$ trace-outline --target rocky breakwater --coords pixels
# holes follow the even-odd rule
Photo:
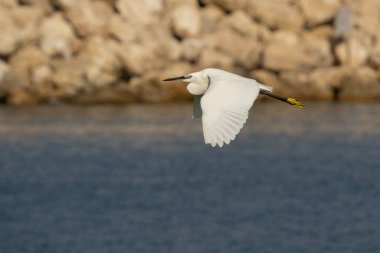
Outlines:
[[[163,78],[182,74],[208,67],[217,67],[255,78],[261,82],[275,87],[278,93],[305,98],[320,99],[380,99],[380,0],[345,1],[337,0],[135,0],[0,0],[0,102],[13,105],[66,102],[98,103],[105,102],[125,103],[130,102],[165,102],[191,99],[182,85],[162,83]],[[348,30],[339,35],[334,27],[334,21],[341,8],[349,9]]]

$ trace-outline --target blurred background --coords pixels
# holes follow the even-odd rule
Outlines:
[[[0,0],[0,101],[4,104],[23,105],[45,103],[117,103],[146,102],[153,103],[190,100],[189,96],[182,86],[164,84],[160,81],[165,77],[181,75],[208,67],[216,67],[254,78],[263,83],[274,86],[278,92],[286,96],[291,95],[301,98],[324,100],[376,100],[380,98],[380,47],[379,22],[380,2],[375,0],[352,1],[334,0],[281,0],[275,1],[253,0],[92,0]]]
[[[380,253],[380,102],[380,48],[380,0],[107,0],[0,0],[0,253],[101,253],[108,252],[169,253],[240,253],[255,252]],[[235,140],[222,148],[214,148],[204,144],[201,121],[192,119],[192,99],[181,82],[163,83],[162,79],[200,70],[207,67],[220,68],[253,78],[274,88],[277,94],[296,98],[307,104],[306,109],[300,110],[278,101],[260,99],[253,107],[249,119]]]

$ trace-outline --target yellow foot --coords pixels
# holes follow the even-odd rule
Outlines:
[[[305,106],[305,105],[293,98],[287,98],[287,102],[292,105],[296,106],[298,108],[304,108]]]

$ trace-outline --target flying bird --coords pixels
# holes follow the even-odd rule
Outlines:
[[[302,109],[305,105],[293,98],[287,98],[281,97],[272,93],[272,87],[267,86],[259,83],[253,79],[243,77],[223,70],[211,68],[208,68],[201,71],[188,74],[183,76],[169,78],[162,81],[166,81],[183,80],[187,85],[187,89],[194,97],[193,118],[202,118],[202,124],[205,143],[210,144],[214,147],[217,145],[221,148],[224,144],[229,144],[237,135],[247,120],[249,111],[258,95],[262,94],[279,100],[284,102]]]

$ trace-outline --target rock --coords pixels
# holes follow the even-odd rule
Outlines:
[[[40,23],[44,16],[43,10],[37,6],[21,6],[11,10],[12,19],[14,24],[17,29],[21,44],[25,44],[25,42],[34,41],[38,40],[38,27]]]
[[[52,70],[48,65],[40,65],[31,69],[30,77],[32,85],[38,89],[44,89],[48,86],[49,86],[52,80],[53,71]]]
[[[134,41],[137,37],[137,27],[139,27],[128,22],[120,16],[116,15],[111,18],[108,28],[108,33],[111,37],[116,39],[117,41],[124,42],[130,42]],[[142,26],[141,29],[143,29]]]
[[[377,36],[379,29],[380,29],[379,18],[378,16],[380,11],[380,2],[376,0],[365,0],[361,1],[349,1],[349,5],[353,11],[353,19],[354,27],[356,27],[360,30],[364,32],[373,36]]]
[[[130,22],[133,23],[137,23],[145,25],[153,23],[158,21],[158,15],[163,11],[164,5],[163,0],[141,0],[137,1],[123,0],[118,0],[115,5],[120,14]]]
[[[250,77],[254,79],[260,83],[265,85],[270,86],[274,88],[274,90],[279,91],[281,92],[285,87],[284,88],[284,83],[278,76],[278,75],[270,71],[263,69],[258,69],[256,70],[255,70],[250,73]]]
[[[3,8],[1,8],[0,11],[0,35],[1,33],[0,40],[0,56],[8,56],[14,52],[17,48],[21,39],[20,32],[20,30],[15,26],[13,22],[13,18],[11,15],[10,11]]]
[[[122,46],[123,50],[119,53],[126,71],[132,75],[141,75],[151,70],[162,68],[174,61],[178,60],[181,55],[181,49],[179,45],[169,33],[161,26],[150,26],[144,28],[138,35],[135,42],[125,43]]]
[[[7,97],[7,102],[9,105],[18,106],[26,106],[35,105],[39,102],[37,97],[33,93],[26,89],[17,89],[10,91],[10,92]]]
[[[209,4],[214,4],[220,7],[226,11],[228,12],[232,12],[237,10],[242,9],[246,6],[247,2],[247,0],[200,0],[201,3],[206,5]]]
[[[0,56],[8,56],[14,52],[17,49],[20,39],[18,31],[16,29],[8,28],[0,28],[0,35],[1,33],[0,40]]]
[[[184,40],[181,44],[182,51],[182,55],[183,59],[188,60],[186,61],[194,62],[198,60],[203,50],[206,46],[206,44],[205,40],[193,38],[191,38]]]
[[[169,11],[169,12],[174,8],[179,5],[186,4],[188,4],[196,6],[198,5],[198,0],[165,0],[164,3],[164,10]]]
[[[265,48],[264,53],[263,66],[273,71],[292,70],[297,70],[304,71],[319,67],[326,67],[332,64],[333,60],[330,51],[330,46],[327,40],[322,39],[315,37],[309,37],[301,38],[291,33],[283,32],[278,32],[273,38],[269,45]]]
[[[5,62],[1,60],[0,61],[0,97],[2,97],[6,95],[8,93],[9,87],[5,81],[5,80],[11,69],[9,65]]]
[[[364,64],[366,61],[368,57],[368,53],[366,49],[360,43],[360,42],[354,39],[350,39],[350,40],[340,44],[335,47],[335,53],[339,61],[342,65],[354,66],[358,66]]]
[[[47,64],[48,59],[45,56],[40,50],[40,49],[35,46],[27,46],[22,48],[15,54],[10,58],[10,65],[12,68],[12,72],[18,77],[21,82],[20,84],[25,87],[30,86],[30,73],[33,68],[38,66]]]
[[[17,8],[13,8],[11,11],[13,22],[17,27],[21,29],[25,29],[29,26],[36,26],[42,19],[44,14],[41,10],[40,8],[32,6],[21,6]]]
[[[5,62],[1,60],[0,61],[0,84],[2,79],[3,79],[4,75],[10,71],[10,66]]]
[[[375,44],[370,50],[369,58],[369,62],[370,66],[374,68],[375,69],[380,69],[380,36],[378,36],[376,40]]]
[[[92,90],[92,87],[88,86],[84,78],[84,70],[83,66],[87,66],[92,63],[86,59],[73,58],[64,60],[63,59],[59,59],[52,62],[53,72],[52,83],[54,87],[55,91],[52,95],[63,98],[72,97],[88,90]]]
[[[224,12],[219,8],[213,5],[208,5],[208,6],[202,9],[201,10],[201,15],[202,19],[201,23],[202,23],[201,29],[201,33],[203,34],[207,34],[215,30],[215,29],[217,25],[224,17]]]
[[[345,74],[345,70],[341,68],[332,67],[330,68],[322,68],[309,72],[290,71],[286,71],[282,72],[280,76],[281,80],[285,83],[286,88],[281,89],[281,94],[292,97],[296,96],[301,97],[312,99],[324,99],[329,100],[333,99],[334,88],[340,87],[344,80]]]
[[[283,29],[293,31],[298,31],[303,27],[304,21],[302,14],[295,8],[291,7],[286,1],[270,0],[250,0],[247,5],[247,13],[255,19],[260,21],[272,29]]]
[[[137,103],[142,101],[137,94],[133,91],[127,83],[121,82],[116,85],[105,89],[97,89],[88,93],[81,94],[70,99],[69,101],[73,103],[80,104],[118,104]]]
[[[113,11],[110,5],[104,2],[100,1],[93,2],[85,1],[77,1],[77,3],[69,7],[66,15],[68,19],[75,29],[77,33],[82,37],[87,37],[91,35],[101,33],[105,29],[113,15]]]
[[[219,25],[220,29],[230,28],[245,36],[249,35],[253,35],[257,33],[257,28],[250,17],[244,12],[242,11],[237,11],[232,14],[226,17]]]
[[[308,25],[313,26],[318,25],[324,23],[333,19],[338,10],[341,5],[341,1],[339,0],[320,0],[316,1],[304,0],[299,0],[302,10],[306,18],[306,21]]]
[[[50,5],[50,0],[19,0],[19,3],[23,5],[28,5],[33,6],[37,8],[45,14],[50,14],[53,12],[53,8],[51,4]]]
[[[163,82],[162,80],[169,77],[184,74],[190,73],[196,71],[195,69],[188,64],[179,62],[178,62],[160,71],[151,71],[142,77],[133,78],[129,84],[129,89],[136,93],[139,98],[141,102],[152,103],[158,103],[174,101],[192,101],[193,97],[191,94],[189,94],[184,83],[179,81],[173,82]]]
[[[0,0],[0,8],[4,7],[8,8],[10,7],[14,7],[18,5],[17,0]]]
[[[200,57],[198,64],[200,69],[211,67],[218,68],[226,70],[231,70],[233,66],[233,61],[231,57],[230,57],[226,54],[216,50],[217,49],[209,48],[203,51]]]
[[[255,37],[248,36],[244,36],[240,34],[229,29],[219,31],[213,35],[213,45],[216,49],[229,55],[232,60],[238,65],[243,67],[247,69],[251,69],[257,66],[260,62],[260,57],[262,49],[260,44],[256,41]]]
[[[199,11],[194,5],[188,4],[183,4],[178,6],[173,10],[172,17],[172,28],[175,35],[180,38],[184,38],[191,37],[195,36],[199,34],[201,30],[201,16]]]
[[[47,55],[51,57],[59,57],[70,58],[75,50],[75,45],[76,41],[73,29],[64,19],[62,15],[59,13],[51,16],[51,17],[44,19],[41,25],[40,30],[40,46],[43,52]]]
[[[0,100],[15,104],[44,102],[53,100],[90,103],[97,101],[106,102],[151,102],[192,100],[184,85],[163,83],[162,79],[195,71],[209,67],[220,68],[246,76],[248,72],[261,83],[273,86],[280,95],[328,99],[341,92],[343,98],[360,98],[376,96],[380,80],[380,17],[380,0],[317,0],[135,0],[0,0]],[[348,31],[338,33],[335,24],[337,12],[343,5],[351,10],[352,25]]]
[[[118,58],[118,52],[119,48],[117,44],[113,41],[104,39],[98,36],[90,38],[87,42],[86,46],[81,52],[78,58],[82,59],[86,61],[90,62],[90,64],[84,67],[84,76],[86,80],[91,86],[98,87],[105,87],[109,85],[113,84],[120,78],[122,65]]]
[[[249,36],[250,38],[254,38],[263,42],[267,41],[271,35],[269,30],[264,26],[259,24],[251,19],[245,12],[241,11],[235,11],[234,13],[228,16],[221,21],[218,25],[218,29],[224,29],[229,28],[239,33],[244,36]]]
[[[343,100],[357,100],[359,99],[367,101],[373,99],[380,99],[380,87],[379,74],[374,70],[366,66],[362,66],[357,68],[347,68],[347,75],[340,89],[339,97]]]
[[[327,25],[323,25],[307,31],[303,33],[303,36],[306,37],[314,37],[327,40],[331,39],[335,34],[333,29],[331,26]]]

